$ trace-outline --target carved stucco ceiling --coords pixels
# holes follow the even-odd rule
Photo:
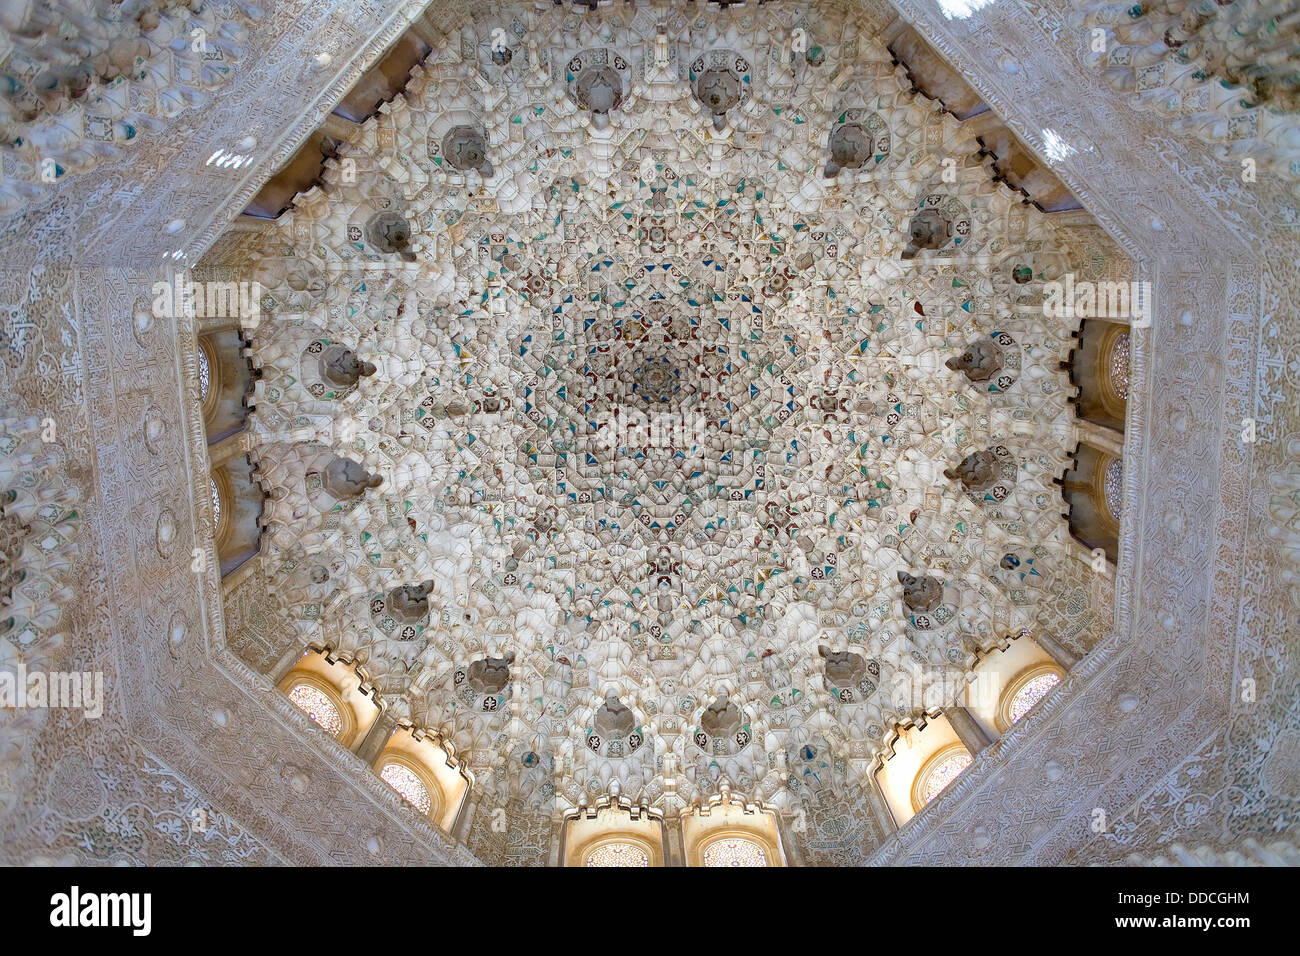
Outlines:
[[[893,0],[893,5],[973,86],[1133,256],[1156,289],[1153,328],[1134,333],[1124,476],[1124,515],[1113,620],[1061,686],[898,834],[872,833],[851,790],[835,789],[808,818],[807,858],[823,862],[1052,864],[1086,862],[1241,860],[1235,850],[1294,835],[1296,746],[1297,470],[1297,211],[1283,175],[1245,179],[1239,157],[1272,160],[1275,113],[1246,137],[1218,92],[1187,82],[1185,63],[1166,63],[1162,78],[1136,55],[1177,56],[1148,42],[1165,31],[1116,30],[1104,56],[1095,56],[1088,28],[1130,24],[1129,8],[1081,0],[1060,4],[1000,0],[962,17],[932,0]],[[98,722],[34,708],[0,714],[0,855],[8,862],[466,862],[474,857],[413,814],[385,784],[310,723],[233,651],[255,605],[221,608],[218,573],[193,574],[187,548],[210,541],[209,487],[195,377],[193,322],[140,323],[138,297],[155,280],[158,257],[179,247],[196,257],[425,5],[385,0],[343,5],[277,0],[247,37],[247,50],[213,104],[163,117],[129,148],[38,193],[29,209],[0,219],[7,332],[20,330],[20,347],[0,368],[0,384],[20,421],[4,423],[47,506],[34,541],[55,521],[65,542],[41,622],[51,639],[20,651],[45,668],[103,668],[111,700]],[[483,859],[545,862],[551,820],[511,814],[509,840],[476,823],[469,844]],[[195,163],[250,136],[260,144],[252,168],[195,170]],[[429,16],[454,29],[465,5],[434,3]],[[1261,440],[1250,446],[1239,438],[1244,416],[1258,420]],[[42,415],[58,420],[58,443],[41,441]],[[1107,809],[1110,830],[1094,832],[1095,808]],[[192,832],[195,812],[210,814],[206,832]],[[1248,30],[1228,42],[1253,43]]]
[[[324,181],[265,233],[223,241],[203,266],[261,282],[266,292],[251,354],[260,371],[253,455],[269,501],[268,595],[303,642],[325,642],[362,660],[391,706],[417,723],[445,730],[488,790],[512,781],[536,798],[572,803],[612,781],[661,797],[666,754],[682,769],[681,797],[707,792],[720,773],[767,799],[786,800],[806,749],[869,758],[893,722],[953,701],[976,653],[1023,629],[1078,630],[1091,614],[1069,579],[1068,537],[1052,478],[1068,467],[1069,384],[1061,368],[1071,327],[1042,317],[1042,282],[1065,272],[1102,279],[1125,264],[1099,231],[1064,229],[989,177],[972,134],[911,86],[861,12],[787,4],[759,11],[533,10],[478,15],[429,57],[400,98],[347,142]],[[332,497],[316,477],[341,455],[384,477],[383,486],[352,499]],[[379,370],[341,395],[322,380],[320,355],[342,342]],[[462,679],[472,662],[514,653],[509,685],[484,695]],[[858,655],[867,670],[850,688],[825,678],[819,645]],[[408,622],[391,613],[393,588],[430,580],[429,609]],[[981,342],[995,369],[985,378],[944,367]],[[937,592],[907,608],[898,572],[935,579]],[[505,28],[513,56],[492,58],[495,28]],[[709,708],[735,720],[711,734]]]

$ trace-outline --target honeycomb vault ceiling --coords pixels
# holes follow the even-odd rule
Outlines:
[[[879,35],[881,11],[785,4],[771,11],[521,8],[484,11],[438,42],[401,95],[341,144],[320,185],[260,233],[237,232],[201,263],[196,275],[257,277],[265,292],[251,354],[262,375],[249,445],[270,498],[264,574],[241,587],[232,641],[254,662],[320,642],[361,661],[396,715],[445,731],[476,778],[481,802],[551,814],[604,794],[611,784],[671,811],[714,792],[718,780],[788,810],[833,773],[838,787],[861,788],[893,725],[955,702],[976,657],[1024,630],[1046,630],[1086,651],[1102,623],[1089,568],[1073,556],[1055,478],[1073,449],[1066,359],[1072,326],[1042,317],[1042,282],[1069,272],[1095,279],[1121,275],[1128,262],[1096,227],[1061,225],[990,176],[973,132],[911,86]],[[341,503],[311,482],[339,454],[384,477],[380,489]],[[321,381],[320,354],[334,342],[352,347],[379,370],[342,394]],[[464,678],[474,660],[512,657],[509,684],[485,693]],[[408,623],[391,609],[395,587],[430,580],[429,611]],[[998,373],[977,381],[944,366],[971,345],[991,350]],[[827,678],[819,647],[850,656],[859,674],[841,687]],[[925,578],[936,591],[906,604],[899,573]],[[503,64],[492,57],[496,29],[518,50]],[[1021,554],[1032,574],[1005,566]]]

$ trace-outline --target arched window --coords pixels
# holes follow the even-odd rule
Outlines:
[[[200,398],[206,409],[209,395],[211,391],[212,370],[208,344],[200,338],[198,354],[198,378],[200,390]]]
[[[961,735],[966,734],[973,748],[978,746],[968,720],[959,728],[952,720],[960,711],[966,718],[972,715],[966,706],[949,708],[947,712],[925,711],[918,718],[896,723],[887,736],[872,773],[896,826],[902,827],[928,804],[972,762],[972,752]]]
[[[379,772],[380,777],[422,813],[428,815],[433,807],[429,789],[417,774],[407,766],[395,761],[388,761]]]
[[[276,686],[283,693],[316,724],[338,739],[346,747],[353,750],[360,744],[380,713],[381,708],[368,677],[360,667],[348,659],[337,657],[332,651],[313,648],[306,651]]]
[[[597,845],[588,852],[583,865],[587,867],[648,867],[650,863],[649,855],[643,847],[631,843],[619,841],[610,841]]]
[[[246,562],[260,551],[263,529],[259,520],[263,510],[266,496],[254,477],[252,465],[248,455],[227,459],[210,472],[210,490],[213,513],[213,535],[220,571],[224,577]]]
[[[1122,502],[1123,479],[1122,460],[1116,455],[1090,443],[1085,437],[1075,451],[1072,464],[1063,475],[1061,481],[1063,499],[1069,507],[1068,522],[1071,535],[1088,549],[1101,548],[1112,563],[1117,560]]]
[[[1070,660],[1068,648],[1063,647],[1050,633],[1030,633],[1026,628],[1019,635],[1011,636],[1004,645],[978,651],[974,681],[967,685],[963,706],[990,741],[1005,733],[1065,678],[1065,661]]]
[[[1054,663],[1041,663],[1023,670],[1007,683],[1000,697],[996,719],[999,730],[1004,731],[1016,723],[1060,683],[1064,675],[1060,667]]]
[[[438,734],[403,723],[392,731],[373,765],[375,772],[410,804],[447,832],[454,830],[473,779],[456,758],[454,748]]]
[[[1129,373],[1129,331],[1125,329],[1116,333],[1110,338],[1106,366],[1106,376],[1104,384],[1114,396],[1118,403],[1125,403],[1128,395]]]
[[[565,867],[610,866],[664,867],[664,832],[661,812],[642,805],[633,805],[625,798],[607,795],[599,800],[596,807],[583,807],[565,813],[561,858]]]
[[[255,390],[255,379],[252,367],[244,353],[248,342],[239,328],[225,328],[201,334],[197,340],[196,375],[201,407],[208,444],[213,444],[245,428],[250,407],[249,403]]]
[[[209,476],[210,492],[213,514],[213,538],[217,551],[219,563],[224,554],[229,555],[235,529],[235,519],[234,492],[230,475],[225,467],[215,469]],[[252,530],[253,535],[257,535],[257,530]]]
[[[932,756],[925,764],[917,775],[913,788],[912,799],[914,809],[918,811],[930,802],[972,763],[972,757],[962,744],[955,744],[947,747]]]
[[[725,837],[708,843],[701,854],[704,867],[769,867],[767,854],[763,846],[757,842],[741,837]]]
[[[682,850],[685,865],[695,867],[781,867],[785,865],[778,817],[773,808],[748,801],[741,794],[732,794],[728,781],[720,783],[720,792],[681,816]]]
[[[343,729],[344,723],[341,711],[326,693],[319,688],[306,683],[299,683],[288,692],[289,699],[302,710],[316,723],[334,736],[338,736]]]
[[[1077,332],[1077,343],[1070,356],[1070,381],[1079,389],[1075,402],[1078,417],[1121,433],[1125,426],[1129,378],[1130,327],[1124,323],[1107,321],[1103,319],[1085,319]]]
[[[1122,459],[1111,457],[1105,461],[1102,473],[1103,508],[1118,522],[1122,515]]]
[[[221,526],[222,508],[221,497],[216,480],[210,477],[211,495],[214,527],[220,530]]]
[[[1054,673],[1044,673],[1027,682],[1014,696],[1008,709],[1008,715],[1012,723],[1016,722],[1036,704],[1055,686],[1060,682],[1059,676]]]

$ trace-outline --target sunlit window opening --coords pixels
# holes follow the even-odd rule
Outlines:
[[[331,734],[338,735],[342,729],[343,721],[338,709],[325,693],[314,687],[304,684],[300,684],[289,691],[288,697],[315,722]]]
[[[706,867],[767,867],[768,863],[764,849],[755,842],[741,838],[728,838],[714,842],[707,846],[703,854],[703,862]]]
[[[1060,682],[1060,676],[1054,673],[1044,673],[1029,680],[1016,692],[1008,709],[1008,716],[1012,723],[1017,722],[1053,688]]]
[[[210,363],[205,349],[201,348],[198,351],[198,377],[201,396],[201,400],[206,400],[210,390],[211,380],[211,372]]]
[[[380,772],[380,777],[422,813],[428,814],[431,804],[429,793],[426,787],[416,774],[406,767],[398,763],[387,763]]]
[[[584,865],[590,867],[649,867],[649,862],[648,856],[644,850],[634,845],[626,843],[606,843],[589,853]]]
[[[939,759],[928,771],[920,792],[922,802],[927,805],[960,774],[972,761],[970,754],[964,751],[959,751]]]

